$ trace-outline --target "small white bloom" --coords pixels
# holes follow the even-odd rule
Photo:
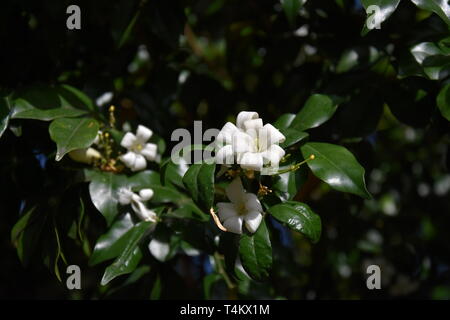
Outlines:
[[[147,164],[146,160],[152,161],[157,158],[157,145],[152,143],[147,143],[153,133],[150,129],[145,127],[146,126],[139,125],[135,136],[132,132],[127,132],[124,136],[121,142],[121,145],[129,151],[123,155],[119,157],[122,162],[133,171],[138,171],[142,170],[146,168]]]
[[[272,167],[277,167],[281,159],[286,153],[278,144],[285,141],[285,137],[280,131],[270,124],[263,125],[263,121],[256,112],[241,111],[237,116],[236,125],[229,122],[225,124],[217,137],[216,142],[218,149],[216,153],[216,162],[220,164],[232,164],[235,158],[237,163],[244,169],[259,171],[263,170],[264,165],[269,165]]]
[[[227,196],[231,202],[229,203],[221,202],[217,203],[219,217],[224,227],[229,231],[238,234],[242,234],[242,225],[244,222],[248,231],[252,233],[256,232],[262,220],[262,214],[263,210],[260,202],[255,194],[251,193],[246,193],[242,185],[241,179],[237,176],[229,185],[226,189]]]
[[[69,152],[69,157],[73,160],[77,162],[88,164],[90,164],[96,159],[100,159],[101,155],[96,149],[92,148],[84,148],[75,150]]]
[[[96,102],[97,106],[102,106],[109,103],[112,99],[113,97],[113,93],[111,92],[105,92],[96,99]]]
[[[124,188],[119,189],[118,194],[118,200],[121,205],[126,205],[131,204],[133,211],[137,214],[139,218],[145,221],[149,221],[156,222],[156,213],[145,206],[143,202],[151,199],[154,193],[152,189],[141,189],[138,194],[132,192],[130,188]]]

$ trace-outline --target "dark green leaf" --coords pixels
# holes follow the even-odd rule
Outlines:
[[[422,9],[434,12],[435,13],[450,26],[450,6],[448,0],[411,0],[415,5]]]
[[[295,21],[301,7],[306,1],[307,0],[284,0],[282,3],[284,11],[290,25],[293,26],[295,25]]]
[[[281,129],[281,133],[285,136],[286,140],[282,143],[281,142],[280,147],[285,148],[287,148],[303,140],[309,136],[309,134],[305,132],[297,130],[298,129],[292,128]]]
[[[200,164],[195,164],[191,165],[185,174],[182,180],[184,185],[190,193],[194,201],[205,209],[209,210],[212,207],[214,199],[214,175],[216,164],[208,164],[202,163]]]
[[[315,244],[320,239],[321,231],[321,220],[319,216],[313,212],[309,206],[303,203],[294,201],[288,201],[268,208],[268,212],[281,222],[285,224],[292,229],[303,234],[307,237]]]
[[[90,147],[97,136],[99,128],[99,124],[95,119],[89,118],[77,118],[71,119],[67,118],[55,119],[50,125],[49,128],[50,137],[57,145],[56,161],[60,161],[65,154],[73,150]]]
[[[300,131],[304,131],[304,130],[317,127],[331,118],[335,112],[337,108],[338,104],[330,97],[326,95],[320,94],[314,94],[308,99],[303,107],[293,120],[289,128],[294,128]]]
[[[255,280],[261,280],[268,277],[272,264],[272,248],[270,240],[269,232],[263,219],[257,231],[253,234],[242,234],[239,244],[239,253],[242,264],[247,273]]]
[[[273,126],[280,130],[283,129],[289,128],[296,115],[291,113],[287,113],[282,115],[273,123]]]
[[[7,97],[4,97],[0,98],[0,139],[3,134],[6,129],[7,129],[10,117],[10,105],[9,98]]]
[[[351,152],[341,146],[325,143],[321,143],[309,142],[301,147],[301,151],[305,159],[314,154],[315,159],[307,162],[309,167],[316,176],[328,184],[333,188],[339,191],[352,193],[360,196],[364,198],[369,198],[371,197],[366,188],[364,176],[364,168],[358,162]]]
[[[431,42],[424,42],[418,44],[411,49],[411,52],[415,59],[422,67],[424,72],[430,79],[434,80],[438,80],[446,78],[450,73],[450,49]]]
[[[439,109],[441,113],[446,119],[450,121],[450,84],[446,84],[441,90],[437,98],[437,104]]]

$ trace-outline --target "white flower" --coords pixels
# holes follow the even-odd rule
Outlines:
[[[263,121],[256,112],[241,111],[237,116],[236,125],[230,122],[226,123],[218,135],[216,141],[218,148],[216,155],[216,162],[222,164],[232,164],[235,157],[238,164],[244,169],[262,171],[264,165],[270,164],[271,167],[277,167],[281,159],[286,153],[278,144],[285,141],[285,136],[271,124],[267,124],[263,125]]]
[[[255,194],[251,193],[246,193],[242,185],[241,179],[237,176],[229,185],[226,189],[226,193],[231,202],[232,203],[227,203],[221,202],[217,203],[219,217],[223,225],[228,231],[239,234],[242,234],[242,225],[244,221],[248,231],[252,233],[256,232],[262,220],[262,214],[263,210],[260,202]]]
[[[130,188],[124,188],[119,189],[118,194],[118,200],[121,205],[126,205],[131,204],[133,211],[137,214],[139,218],[145,221],[149,221],[156,222],[157,216],[155,212],[149,209],[145,206],[143,202],[151,199],[154,193],[152,189],[143,189],[139,191],[139,194],[132,192]]]
[[[146,159],[149,160],[155,160],[157,156],[157,145],[152,143],[147,143],[153,133],[150,129],[146,128],[145,126],[139,125],[137,129],[136,135],[129,132],[126,133],[121,142],[121,145],[129,151],[127,153],[119,157],[122,162],[133,171],[139,171],[145,169],[147,165]]]
[[[88,164],[90,164],[96,159],[100,159],[101,155],[96,149],[92,148],[84,148],[75,150],[69,152],[69,157],[73,160],[77,162]]]

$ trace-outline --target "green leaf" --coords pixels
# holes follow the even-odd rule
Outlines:
[[[150,229],[152,222],[145,221],[137,224],[124,235],[124,237],[127,237],[127,242],[125,247],[121,254],[117,258],[111,265],[106,268],[105,272],[101,281],[101,285],[105,285],[118,276],[129,273],[133,272],[136,268],[142,257],[142,253],[139,247],[139,245],[142,240],[147,234]]]
[[[50,137],[57,145],[56,161],[60,161],[65,154],[73,150],[90,147],[98,134],[99,126],[98,122],[94,119],[90,118],[76,118],[74,119],[64,118],[53,120],[49,127]]]
[[[441,113],[446,119],[450,121],[450,83],[449,83],[442,88],[437,98],[437,104],[439,109]]]
[[[214,199],[214,175],[216,164],[208,164],[202,163],[200,164],[195,164],[191,165],[185,174],[182,180],[184,185],[190,193],[194,202],[195,202],[205,209],[209,210],[212,207]]]
[[[261,280],[267,278],[269,275],[270,270],[272,266],[272,249],[269,232],[263,219],[257,231],[253,234],[243,234],[240,239],[239,246],[239,253],[242,264],[246,272],[255,280]]]
[[[307,169],[301,168],[296,170],[280,174],[274,177],[274,182],[272,188],[276,195],[283,201],[292,200],[297,193],[300,189],[302,185],[306,182],[307,178]],[[284,169],[280,167],[280,171]]]
[[[448,0],[411,0],[415,5],[422,9],[434,12],[435,13],[450,26],[450,6],[448,2]]]
[[[291,146],[303,140],[309,136],[309,134],[305,132],[298,130],[294,128],[286,128],[288,129],[284,129],[280,130],[283,135],[285,136],[286,140],[282,143],[280,145],[281,148],[286,148]]]
[[[337,108],[338,104],[329,96],[321,94],[314,94],[307,100],[304,106],[296,116],[291,123],[290,127],[301,131],[308,129],[317,127],[331,118],[335,112]]]
[[[108,232],[99,237],[96,243],[92,254],[89,260],[89,265],[92,266],[101,263],[101,262],[115,258],[121,254],[129,240],[129,237],[124,236],[134,225],[131,214],[127,213],[118,220],[109,228]]]
[[[11,112],[10,109],[10,105],[9,98],[7,97],[4,97],[0,98],[0,139],[1,137],[8,126]]]
[[[287,113],[282,115],[273,123],[273,125],[274,127],[280,130],[283,129],[285,129],[289,127],[296,116],[296,115],[291,113]]]
[[[362,34],[365,35],[371,30],[379,24],[387,20],[394,12],[397,8],[401,0],[361,0],[363,5],[366,10],[371,6],[377,6],[379,9],[379,11],[372,12],[368,12],[369,16],[367,18],[363,28]],[[370,26],[372,29],[369,29]]]
[[[450,73],[450,49],[431,42],[424,42],[418,44],[411,49],[411,52],[415,59],[417,63],[421,65],[425,74],[432,80],[438,80],[446,78]]]
[[[108,226],[111,224],[118,213],[118,191],[121,187],[125,187],[127,184],[127,180],[126,176],[112,173],[113,172],[105,172],[95,171],[87,171],[90,182],[89,189],[91,199],[94,205],[101,213],[105,218]]]
[[[64,117],[76,117],[87,113],[87,111],[75,108],[71,103],[75,100],[66,97],[70,90],[66,87],[35,86],[19,92],[13,96],[12,105],[12,111],[11,118],[16,119],[33,119],[47,121]],[[78,108],[82,104],[77,104]]]
[[[81,91],[74,87],[67,85],[61,85],[56,88],[57,92],[62,100],[64,105],[69,105],[75,108],[85,110],[93,111],[97,111],[97,108],[91,99],[85,94]]]
[[[293,26],[295,25],[295,21],[301,7],[306,1],[307,0],[286,0],[282,1],[283,9],[290,25]]]
[[[316,176],[328,184],[333,188],[339,191],[352,193],[360,196],[364,198],[372,198],[367,190],[365,184],[364,174],[365,170],[358,162],[351,152],[341,146],[325,143],[308,142],[300,148],[305,159],[314,154],[315,159],[307,161],[307,164],[314,174]]]
[[[286,225],[293,230],[302,233],[314,243],[319,241],[321,234],[321,220],[319,216],[313,212],[309,206],[303,203],[294,201],[288,201],[283,203],[275,205],[268,209],[268,212],[275,218]]]

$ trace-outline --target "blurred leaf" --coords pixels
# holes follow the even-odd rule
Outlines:
[[[273,206],[267,210],[268,212],[281,222],[285,224],[293,230],[302,233],[314,243],[318,242],[320,238],[322,226],[321,225],[321,220],[319,216],[313,212],[309,206],[303,203],[294,201],[289,201]]]
[[[269,275],[270,270],[272,266],[272,248],[269,233],[263,218],[257,231],[253,234],[243,234],[240,239],[239,246],[239,253],[242,264],[246,272],[255,280],[261,280],[267,278]]]
[[[441,90],[437,98],[437,104],[439,109],[441,113],[446,119],[450,121],[450,84],[446,84]]]
[[[111,226],[107,232],[98,238],[96,243],[92,254],[89,259],[89,265],[92,266],[100,263],[107,260],[115,258],[120,255],[123,250],[128,242],[128,238],[123,236],[134,226],[134,224],[130,213],[126,213]]]
[[[101,285],[105,285],[118,276],[129,273],[133,272],[136,268],[142,257],[142,253],[138,245],[147,234],[151,225],[154,223],[150,222],[144,221],[137,224],[123,236],[127,238],[126,244],[123,250],[116,260],[112,264],[106,268],[105,272],[101,281]]]
[[[296,18],[302,5],[307,1],[305,0],[283,0],[282,3],[283,9],[290,25],[291,25],[292,28],[295,24]]]
[[[307,162],[307,163],[313,174],[328,184],[333,188],[339,191],[352,193],[367,199],[372,198],[366,188],[364,174],[364,169],[358,162],[351,152],[341,146],[325,143],[309,142],[301,147],[301,151],[305,159],[309,158],[312,154],[316,158]]]
[[[298,130],[303,131],[307,129],[314,128],[319,126],[331,118],[335,112],[337,108],[338,104],[330,97],[326,95],[320,94],[314,94],[308,99],[303,107],[293,120],[290,127]]]
[[[202,284],[203,286],[203,298],[207,300],[211,299],[211,294],[213,287],[215,283],[222,279],[221,275],[216,273],[211,273],[203,278]]]
[[[195,164],[191,165],[185,174],[182,180],[184,185],[190,193],[194,202],[195,202],[205,209],[209,211],[213,204],[215,191],[214,186],[214,176],[216,165],[214,164],[208,164],[203,163],[199,164]]]
[[[108,226],[111,224],[118,213],[118,195],[117,193],[120,188],[126,186],[127,182],[126,176],[112,173],[113,172],[102,172],[93,170],[88,172],[90,182],[89,189],[91,199],[94,205],[101,213],[105,218]]]
[[[11,113],[10,109],[10,105],[9,98],[7,97],[3,97],[1,98],[0,99],[0,139],[3,134],[6,129],[7,129],[10,117],[10,113]]]
[[[411,0],[415,5],[422,9],[434,12],[435,13],[445,22],[450,26],[450,6],[448,0]]]
[[[53,120],[49,127],[50,138],[57,144],[56,162],[57,161],[61,160],[64,155],[70,151],[89,147],[94,141],[97,136],[99,128],[99,124],[95,119],[89,118],[76,118],[74,119],[64,118]]]
[[[419,44],[418,44],[411,49],[411,52],[415,59],[422,67],[425,73],[430,79],[434,80],[438,80],[442,79],[446,77],[450,74],[450,48],[440,47],[439,45],[429,42],[424,42]]]

